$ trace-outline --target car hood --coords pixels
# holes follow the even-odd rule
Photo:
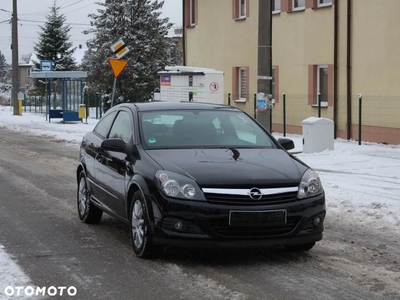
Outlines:
[[[302,176],[308,167],[281,149],[171,149],[164,150],[148,150],[147,152],[163,169],[185,175],[191,177],[202,187],[228,187],[243,188],[256,187],[260,188],[275,187],[292,187],[299,184]]]

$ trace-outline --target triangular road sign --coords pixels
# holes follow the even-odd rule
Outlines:
[[[127,66],[128,62],[127,60],[123,60],[119,59],[109,58],[109,63],[113,72],[115,78],[118,78],[121,73],[125,68]]]

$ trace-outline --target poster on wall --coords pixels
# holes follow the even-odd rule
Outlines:
[[[171,84],[171,76],[167,75],[162,75],[161,78],[161,86],[170,86]]]
[[[258,93],[257,96],[257,112],[265,112],[267,109],[267,98],[266,98],[264,93]]]

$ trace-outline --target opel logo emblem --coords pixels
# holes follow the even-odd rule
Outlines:
[[[256,200],[260,200],[262,198],[262,194],[260,190],[257,188],[252,188],[251,190],[250,188],[249,194],[251,199]]]

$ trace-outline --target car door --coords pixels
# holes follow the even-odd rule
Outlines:
[[[125,180],[128,164],[126,159],[127,155],[124,153],[117,152],[100,149],[99,153],[96,160],[96,171],[95,169],[96,179],[102,188],[101,195],[102,198],[110,212],[125,219],[127,218],[125,200],[125,195],[126,189]],[[133,137],[133,119],[132,112],[127,109],[121,109],[117,115],[109,133],[108,138],[121,138],[126,144]]]
[[[98,155],[100,151],[100,147],[103,140],[107,137],[117,113],[118,112],[111,112],[103,117],[98,123],[94,129],[87,137],[82,144],[85,153],[85,160],[87,176],[88,181],[92,196],[97,200],[101,202],[101,197],[102,191],[96,178],[95,171],[95,163]]]

